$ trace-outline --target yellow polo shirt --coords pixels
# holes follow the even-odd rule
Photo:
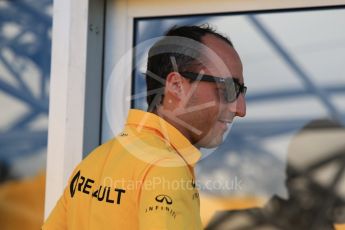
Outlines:
[[[194,171],[194,166],[200,157],[200,152],[174,127],[155,114],[136,110],[130,110],[124,131],[115,138],[97,148],[78,165],[71,176],[62,196],[43,226],[43,229],[155,229],[201,229],[199,194],[195,186]]]

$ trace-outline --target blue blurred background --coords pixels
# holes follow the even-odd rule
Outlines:
[[[0,102],[1,106],[0,121],[0,159],[1,169],[0,180],[3,181],[8,179],[34,175],[39,170],[45,167],[45,163],[47,142],[47,132],[49,88],[51,49],[52,5],[52,0],[33,1],[25,0],[20,0],[16,1],[0,1]]]
[[[52,0],[23,0],[7,1],[1,0],[0,5],[0,128],[0,229],[39,229],[43,219],[45,179],[44,173],[46,164],[49,96],[49,87],[51,52],[52,10]]]

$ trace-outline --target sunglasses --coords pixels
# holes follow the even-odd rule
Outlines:
[[[225,86],[225,90],[224,97],[226,102],[231,103],[235,101],[239,96],[241,93],[245,96],[247,89],[247,88],[244,84],[240,84],[238,80],[239,79],[229,78],[224,78],[212,76],[210,75],[200,74],[192,72],[181,72],[180,74],[184,77],[194,81],[201,81],[218,83],[226,85]]]

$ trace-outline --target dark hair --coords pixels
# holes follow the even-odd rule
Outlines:
[[[162,102],[164,95],[165,80],[167,75],[171,72],[176,71],[175,68],[182,72],[185,71],[196,71],[197,68],[200,68],[201,64],[196,58],[200,55],[200,51],[196,52],[197,48],[190,47],[183,43],[187,39],[191,39],[200,43],[202,43],[202,37],[207,34],[211,34],[224,41],[233,47],[232,42],[226,37],[218,33],[208,25],[202,25],[200,26],[182,26],[180,27],[174,26],[166,33],[164,38],[155,43],[149,50],[146,75],[148,111],[154,111],[157,105]],[[176,67],[172,61],[172,56],[176,61]]]

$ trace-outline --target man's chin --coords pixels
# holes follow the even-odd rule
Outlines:
[[[207,141],[205,140],[199,142],[196,146],[199,148],[203,148],[210,149],[218,147],[219,145],[223,143],[223,138],[218,137]]]

